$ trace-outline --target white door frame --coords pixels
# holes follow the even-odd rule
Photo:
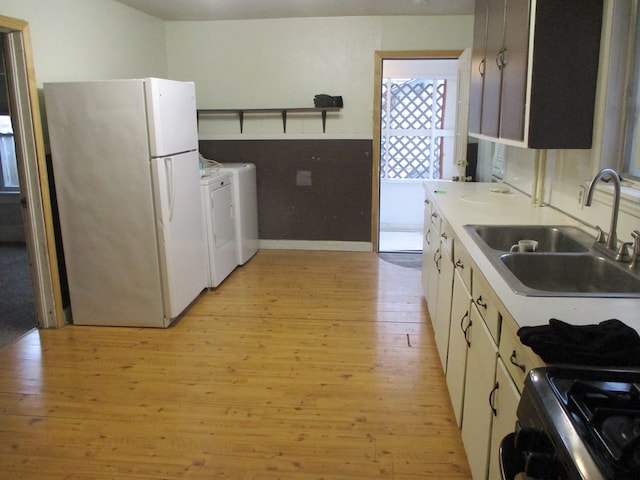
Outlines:
[[[27,249],[30,262],[37,319],[39,328],[52,328],[61,327],[64,323],[64,317],[54,231],[51,201],[39,101],[32,55],[28,22],[0,15],[0,34],[4,35],[7,81],[16,149],[16,155],[21,188],[21,200],[23,211]]]
[[[374,253],[379,251],[379,225],[380,177],[380,152],[381,130],[380,118],[381,98],[381,91],[383,68],[383,60],[388,59],[442,59],[446,58],[453,59],[457,59],[462,54],[462,50],[443,50],[439,51],[375,51],[374,74],[373,125],[374,129],[373,134],[372,196],[371,233],[371,238]]]

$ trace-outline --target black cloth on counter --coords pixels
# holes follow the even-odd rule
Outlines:
[[[549,319],[549,325],[526,327],[521,327],[517,333],[522,343],[528,346],[547,363],[565,363],[588,366],[635,367],[640,367],[640,335],[632,328],[617,319],[610,319],[595,325],[572,325],[557,319]]]

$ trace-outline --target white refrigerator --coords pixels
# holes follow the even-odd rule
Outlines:
[[[59,83],[45,83],[44,89],[53,171],[69,290],[73,324],[148,327],[168,327],[205,288],[207,271],[205,236],[202,217],[195,94],[194,83],[150,78],[144,79]]]

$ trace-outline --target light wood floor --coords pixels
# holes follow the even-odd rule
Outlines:
[[[36,331],[0,351],[0,478],[5,479],[342,479],[470,479],[459,432],[455,424],[421,291],[419,270],[399,267],[379,259],[374,253],[262,250],[246,265],[237,269],[217,290],[206,292],[179,322],[167,330],[128,328],[69,326],[59,330]]]

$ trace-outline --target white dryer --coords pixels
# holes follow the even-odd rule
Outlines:
[[[258,226],[257,188],[256,167],[253,163],[222,163],[219,171],[233,174],[232,184],[235,212],[235,228],[237,243],[237,265],[243,265],[257,252],[259,247]]]
[[[216,288],[237,266],[236,255],[237,246],[235,228],[233,201],[232,181],[233,177],[231,173],[219,171],[214,171],[201,178],[201,194],[203,209],[203,218],[206,234],[208,256],[207,261],[209,267],[208,288]]]

